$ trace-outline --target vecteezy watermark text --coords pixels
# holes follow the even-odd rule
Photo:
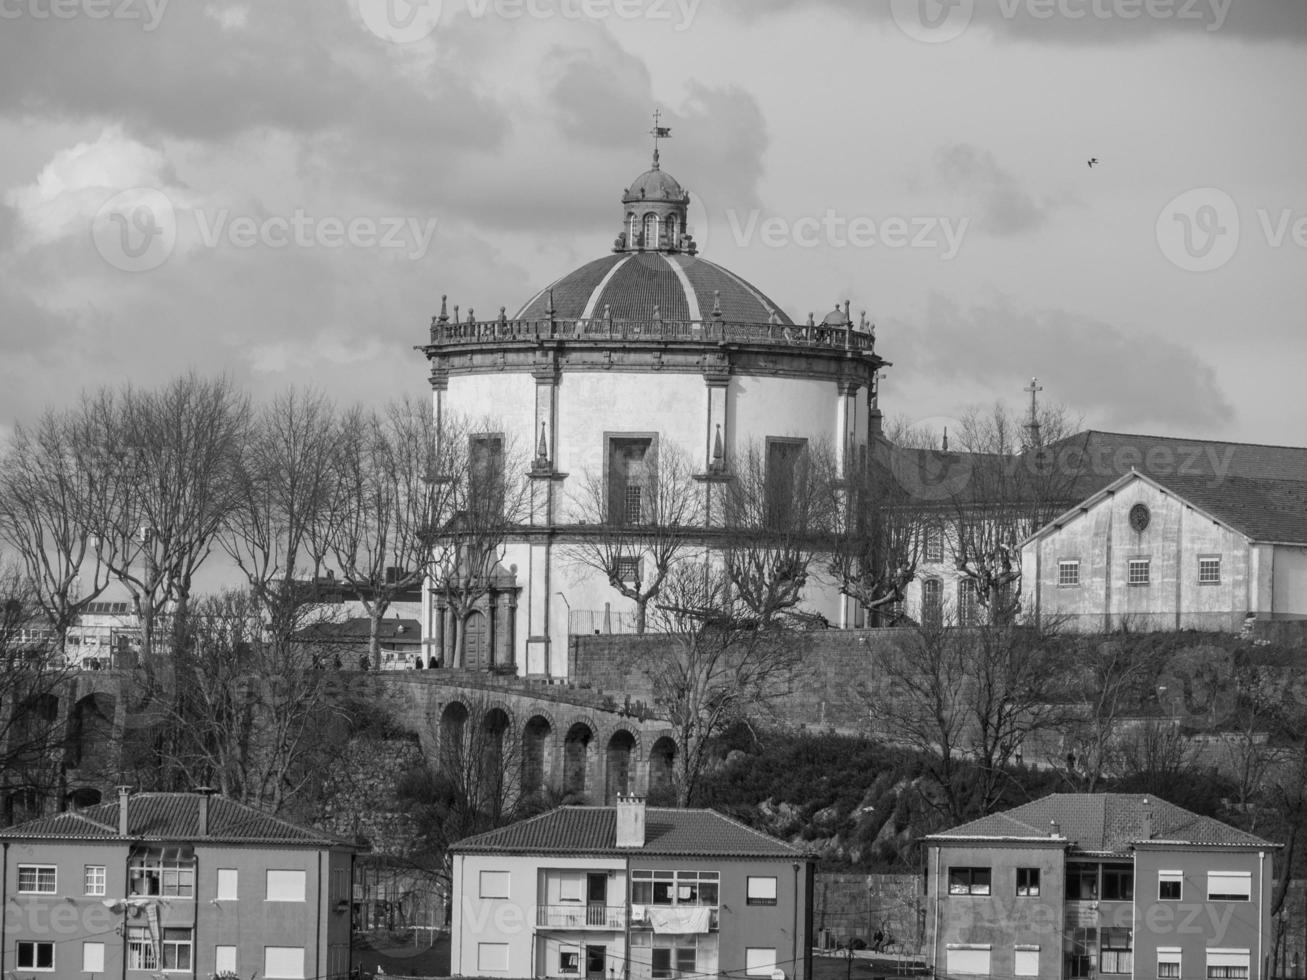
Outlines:
[[[284,249],[295,248],[396,250],[412,261],[426,256],[439,222],[434,218],[419,219],[411,216],[341,215],[317,215],[299,207],[289,215],[253,215],[236,213],[230,208],[200,209],[178,209],[167,195],[155,189],[139,188],[117,193],[99,209],[92,221],[92,238],[97,251],[110,264],[123,271],[142,272],[160,268],[172,255],[183,231],[188,241],[207,249],[226,247],[244,250],[256,248]]]
[[[1144,19],[1200,24],[1209,32],[1219,31],[1224,27],[1234,0],[998,0],[990,7],[991,0],[984,0],[989,13],[1008,21],[1025,20],[1039,22],[1062,20],[1070,22],[1118,20],[1128,22]],[[977,7],[976,0],[891,0],[891,15],[901,31],[913,39],[933,43],[950,41],[962,35],[972,23]]]
[[[760,211],[739,212],[728,209],[725,215],[728,229],[737,247],[747,247],[757,243],[768,248],[796,247],[801,248],[869,248],[877,246],[892,249],[912,248],[937,251],[944,261],[952,260],[959,252],[970,224],[970,219],[945,216],[891,216],[879,218],[868,215],[845,216],[830,208],[821,216],[812,215],[793,218],[774,215],[764,217]]]
[[[464,0],[466,12],[473,20],[548,20],[593,21],[614,20],[659,22],[669,24],[680,33],[691,26],[702,0]],[[356,0],[361,18],[368,29],[382,39],[400,44],[416,43],[430,36],[439,26],[443,8],[442,0]]]
[[[1222,268],[1232,260],[1248,237],[1238,204],[1229,193],[1213,186],[1188,190],[1172,199],[1162,210],[1156,222],[1156,238],[1164,256],[1176,266],[1187,271],[1208,272]],[[1298,211],[1288,208],[1275,209],[1263,207],[1256,210],[1256,226],[1268,247],[1278,249],[1291,245],[1300,249],[1307,249],[1307,211]]]
[[[170,0],[0,0],[0,20],[30,19],[39,21],[56,20],[64,21],[78,19],[140,21],[144,32],[152,32],[159,26]]]

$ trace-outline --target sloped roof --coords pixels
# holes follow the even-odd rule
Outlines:
[[[54,839],[107,841],[113,840],[178,841],[243,844],[270,844],[316,846],[355,846],[312,829],[293,824],[252,807],[223,797],[214,796],[209,799],[209,834],[202,838],[198,835],[200,793],[140,793],[129,797],[127,836],[118,833],[119,805],[117,801],[39,818],[0,831],[0,839],[17,840]]]
[[[802,858],[803,851],[708,809],[646,809],[646,843],[641,849],[616,847],[616,807],[565,806],[523,821],[460,841],[450,849],[459,853],[489,853],[602,855],[635,853],[664,856],[757,857]]]
[[[1177,476],[1154,478],[1140,472],[1131,472],[1114,481],[1068,510],[1031,535],[1029,540],[1041,537],[1064,526],[1080,514],[1136,480],[1141,480],[1184,501],[1203,513],[1256,542],[1298,544],[1307,544],[1307,481],[1257,479],[1234,476],[1217,477]]]
[[[1156,797],[1142,794],[1059,794],[1050,795],[1014,809],[980,818],[926,839],[942,842],[982,839],[1051,839],[1053,822],[1058,825],[1059,834],[1077,850],[1084,852],[1122,852],[1145,841],[1261,848],[1280,846],[1239,830],[1218,820],[1196,814]],[[1151,835],[1144,832],[1145,813],[1151,813]]]

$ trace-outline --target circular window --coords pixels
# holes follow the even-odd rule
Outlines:
[[[1151,516],[1149,508],[1144,503],[1137,503],[1131,509],[1129,513],[1129,521],[1132,528],[1137,532],[1143,532],[1148,526],[1150,522]]]

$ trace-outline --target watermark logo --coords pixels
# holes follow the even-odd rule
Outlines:
[[[904,34],[915,40],[928,43],[942,43],[956,39],[968,29],[974,15],[974,0],[891,0],[891,12],[894,22]]]
[[[257,248],[280,249],[294,248],[395,250],[411,261],[426,257],[439,221],[434,218],[362,215],[358,216],[316,215],[298,207],[291,215],[252,215],[236,213],[230,208],[178,209],[167,195],[155,189],[135,188],[117,193],[102,206],[92,220],[92,238],[97,251],[112,266],[126,272],[150,272],[166,263],[178,246],[179,232],[184,232],[187,244],[210,249],[224,247],[242,250]]]
[[[104,260],[117,269],[134,273],[151,271],[160,267],[170,258],[177,244],[177,215],[171,199],[161,191],[147,188],[131,188],[114,195],[95,213],[91,228],[93,243]]]
[[[1166,258],[1181,269],[1194,272],[1208,272],[1222,268],[1231,261],[1238,249],[1241,237],[1241,226],[1238,206],[1229,194],[1217,188],[1194,188],[1178,196],[1168,203],[1157,220],[1156,229],[1158,243]]]
[[[956,418],[938,416],[913,421],[909,429],[912,437],[905,441],[925,448],[901,444],[892,445],[889,452],[890,469],[897,482],[911,498],[920,501],[945,501],[955,499],[964,492],[972,480],[973,460],[969,454],[947,449],[947,434],[962,432],[962,425]]]
[[[413,44],[426,39],[437,29],[442,13],[442,0],[356,0],[359,13],[366,27],[374,34],[383,40],[398,44]]]
[[[139,22],[146,33],[153,32],[160,24],[170,0],[0,0],[0,20],[29,19],[39,21],[58,20],[62,21],[78,19],[132,21]]]

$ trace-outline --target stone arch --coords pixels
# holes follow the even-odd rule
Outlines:
[[[108,771],[113,768],[114,722],[117,700],[113,695],[103,692],[93,692],[81,698],[75,703],[69,721],[66,760],[69,767],[75,769],[84,767]]]
[[[565,795],[585,795],[587,791],[587,776],[590,765],[591,746],[595,736],[595,728],[586,722],[578,720],[569,727],[565,735],[563,745],[563,755],[562,790]]]
[[[632,731],[620,726],[612,733],[607,743],[605,759],[605,780],[604,801],[607,806],[616,802],[618,796],[631,794],[635,791],[636,763],[638,756],[638,742]]]
[[[454,700],[446,703],[440,712],[438,723],[437,755],[441,768],[448,769],[458,769],[467,737],[467,729],[470,713],[466,704],[460,700]]]
[[[537,712],[532,715],[523,726],[521,738],[522,765],[521,770],[523,795],[528,796],[538,793],[549,785],[551,773],[551,744],[556,728],[546,712]]]
[[[669,735],[663,735],[653,742],[649,755],[648,797],[655,802],[674,802],[674,770],[677,753],[677,747],[674,739]]]

